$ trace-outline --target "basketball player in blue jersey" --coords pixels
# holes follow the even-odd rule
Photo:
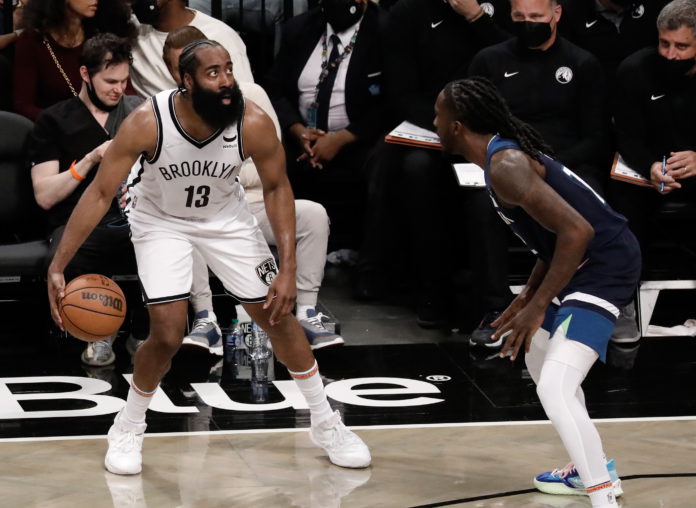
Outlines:
[[[178,89],[158,93],[127,118],[104,156],[98,173],[74,210],[48,272],[48,287],[53,319],[62,327],[56,306],[65,291],[64,268],[107,209],[118,188],[131,169],[127,210],[142,288],[150,315],[150,336],[136,351],[133,378],[125,406],[117,415],[108,435],[109,446],[104,466],[114,474],[138,474],[141,470],[145,412],[183,339],[192,274],[192,252],[197,251],[222,282],[226,290],[239,300],[253,320],[267,331],[278,359],[287,367],[306,400],[311,414],[310,438],[326,451],[333,464],[354,468],[367,467],[371,461],[369,450],[359,437],[346,428],[329,406],[315,359],[300,325],[291,313],[296,299],[295,272],[295,216],[293,195],[285,171],[285,155],[271,119],[254,103],[244,99],[233,77],[230,55],[217,41],[198,40],[185,47],[178,62],[182,81]],[[258,225],[247,206],[237,176],[243,159],[252,156],[262,182],[265,205],[281,257],[279,271]]]
[[[484,169],[487,189],[499,215],[537,256],[537,262],[523,290],[493,325],[497,328],[492,340],[508,335],[500,355],[505,356],[510,350],[512,361],[524,345],[526,363],[545,411],[559,434],[572,462],[565,468],[536,476],[535,486],[546,493],[589,495],[593,507],[617,507],[615,496],[622,494],[621,485],[612,461],[607,464],[599,435],[586,410],[581,384],[596,359],[605,361],[606,349],[620,308],[631,301],[639,279],[641,259],[638,243],[627,227],[626,219],[612,210],[588,185],[552,157],[553,153],[533,128],[514,117],[493,85],[482,77],[450,82],[439,94],[435,107],[435,126],[444,149],[463,156]]]

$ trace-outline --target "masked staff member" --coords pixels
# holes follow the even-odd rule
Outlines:
[[[374,3],[367,0],[323,0],[320,6],[292,19],[284,26],[279,54],[267,78],[266,87],[283,130],[288,157],[288,170],[296,196],[318,202],[326,207],[332,223],[332,241],[345,242],[344,246],[353,246],[360,231],[360,214],[364,207],[364,167],[371,147],[383,129],[384,115],[381,96],[382,53],[380,32],[384,21],[384,12]]]
[[[242,82],[250,82],[254,81],[246,51],[246,47],[240,36],[229,26],[223,22],[198,11],[186,7],[185,0],[135,0],[132,7],[138,26],[138,36],[133,48],[133,61],[131,75],[133,86],[141,96],[148,97],[156,94],[163,90],[175,88],[178,84],[173,79],[162,57],[164,44],[169,32],[188,25],[196,27],[210,39],[217,41],[229,52],[233,63],[235,79]]]

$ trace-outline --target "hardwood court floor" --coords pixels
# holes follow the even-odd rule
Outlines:
[[[513,507],[590,507],[587,498],[552,496],[529,492],[533,474],[565,463],[564,451],[551,427],[546,424],[517,425],[361,429],[357,431],[371,447],[374,464],[367,470],[345,470],[332,465],[310,442],[305,431],[158,436],[145,438],[144,473],[131,477],[121,477],[104,472],[102,459],[106,446],[105,439],[82,439],[10,442],[0,443],[0,487],[2,506],[75,507],[228,507],[403,507],[428,506]],[[609,422],[598,424],[608,453],[616,459],[620,475],[625,478],[623,507],[688,507],[696,505],[696,478],[677,475],[696,472],[693,459],[696,455],[696,420],[668,421]],[[639,475],[668,475],[660,478],[643,478]],[[513,491],[523,491],[517,495],[503,495]]]

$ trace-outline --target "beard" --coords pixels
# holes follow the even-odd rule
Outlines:
[[[194,80],[191,96],[192,104],[195,111],[208,125],[216,129],[226,128],[239,120],[243,110],[244,105],[241,91],[236,81],[232,87],[228,87],[215,91],[211,91],[202,87]],[[224,98],[230,98],[230,104],[225,104],[222,102]]]

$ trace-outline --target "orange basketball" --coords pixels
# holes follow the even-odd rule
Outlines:
[[[99,274],[85,274],[74,279],[66,285],[63,298],[60,303],[59,310],[64,328],[75,337],[89,342],[101,340],[117,333],[124,320],[126,309],[126,300],[121,288],[111,279]]]

